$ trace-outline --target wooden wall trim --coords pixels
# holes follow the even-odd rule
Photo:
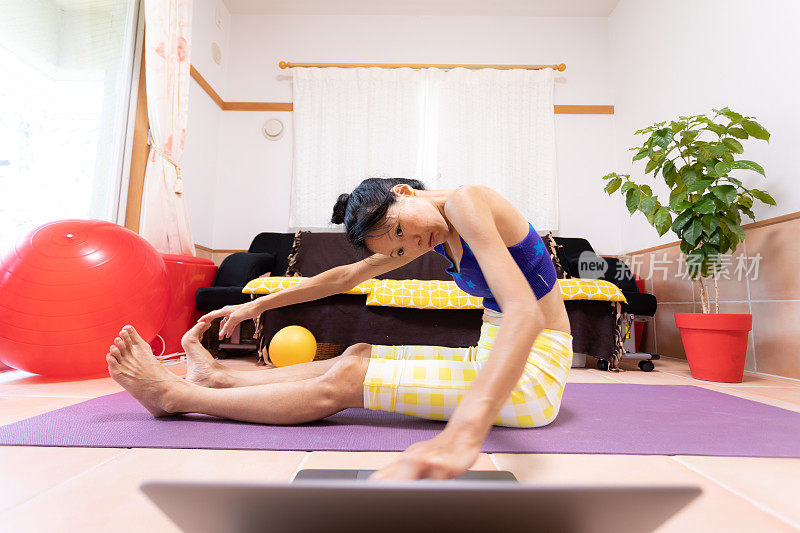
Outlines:
[[[193,65],[190,65],[190,72],[191,78],[195,80],[200,86],[211,98],[220,108],[224,110],[225,103],[222,99],[211,86],[202,76],[196,69]]]
[[[742,225],[743,230],[754,229],[772,225],[800,218],[800,212],[795,212]],[[621,255],[636,255],[660,250],[681,244],[679,240],[673,242],[664,244],[644,249],[626,253]]]
[[[143,49],[141,57],[134,130],[132,145],[131,160],[125,216],[125,227],[137,233],[139,231],[145,173],[149,151],[147,142],[149,127],[146,92],[145,53]]]
[[[554,105],[554,110],[555,114],[614,114],[614,105]]]
[[[267,102],[225,102],[199,72],[193,65],[190,68],[191,76],[218,106],[222,111],[293,111],[293,103]],[[554,105],[554,114],[614,114],[614,105]]]

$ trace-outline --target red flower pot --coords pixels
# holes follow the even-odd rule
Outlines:
[[[691,373],[694,378],[710,381],[737,383],[742,381],[746,356],[749,331],[752,329],[752,314],[674,313],[675,321],[680,331]]]

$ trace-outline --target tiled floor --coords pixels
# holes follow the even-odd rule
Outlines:
[[[176,527],[137,490],[140,483],[148,479],[251,481],[289,481],[298,467],[378,468],[388,463],[397,453],[290,452],[205,450],[0,447],[0,530],[19,532],[64,531],[177,531]],[[654,479],[663,484],[700,484],[704,494],[659,528],[659,532],[760,531],[764,532],[800,531],[800,459],[742,458],[690,456],[555,454],[483,454],[475,469],[503,468],[512,471],[521,481],[542,484],[651,484]],[[685,361],[667,358],[657,361],[655,372],[641,373],[632,362],[624,362],[625,372],[611,374],[593,369],[591,358],[587,369],[572,369],[569,382],[581,382],[665,384],[691,384],[800,412],[800,382],[749,373],[741,384],[718,384],[692,379]],[[14,371],[0,374],[0,424],[6,424],[88,399],[122,390],[110,378],[63,382]],[[251,360],[239,359],[226,362],[241,368],[254,368]],[[179,375],[184,371],[182,364],[169,367]],[[613,502],[624,513],[626,502]]]

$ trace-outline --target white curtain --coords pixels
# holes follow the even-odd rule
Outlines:
[[[558,230],[558,204],[555,168],[555,145],[553,99],[554,70],[550,69],[534,70],[458,69],[387,69],[374,68],[294,68],[294,171],[289,225],[293,228],[328,228],[332,209],[338,195],[350,191],[365,178],[375,176],[399,176],[420,178],[428,188],[452,188],[465,184],[485,184],[504,195],[540,230]]]
[[[150,131],[150,152],[146,169],[140,228],[140,234],[161,253],[195,255],[194,245],[189,224],[188,214],[183,196],[183,184],[180,169],[180,161],[184,146],[188,110],[192,1],[188,0],[145,0],[146,31],[145,36],[146,89]]]

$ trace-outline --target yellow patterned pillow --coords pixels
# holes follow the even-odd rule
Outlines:
[[[378,306],[401,307],[423,309],[483,309],[482,298],[469,295],[458,288],[455,282],[438,280],[376,280],[372,292],[367,296],[366,306]]]
[[[427,309],[483,309],[482,298],[470,295],[462,291],[454,281],[430,280],[379,280],[374,278],[365,281],[343,294],[368,294],[366,304],[372,306],[382,306]],[[563,301],[582,300],[625,302],[625,298],[617,286],[605,280],[587,279],[558,279]],[[260,295],[273,293],[294,286],[309,277],[263,277],[252,280],[243,289],[243,293]]]
[[[243,293],[261,295],[275,293],[295,285],[304,280],[309,279],[308,277],[261,277],[250,281],[242,290]],[[369,294],[376,279],[369,279],[344,293],[345,294]]]
[[[564,301],[575,300],[584,300],[622,302],[626,302],[626,299],[617,286],[605,280],[589,279],[559,279],[558,282],[562,293],[562,297]]]

